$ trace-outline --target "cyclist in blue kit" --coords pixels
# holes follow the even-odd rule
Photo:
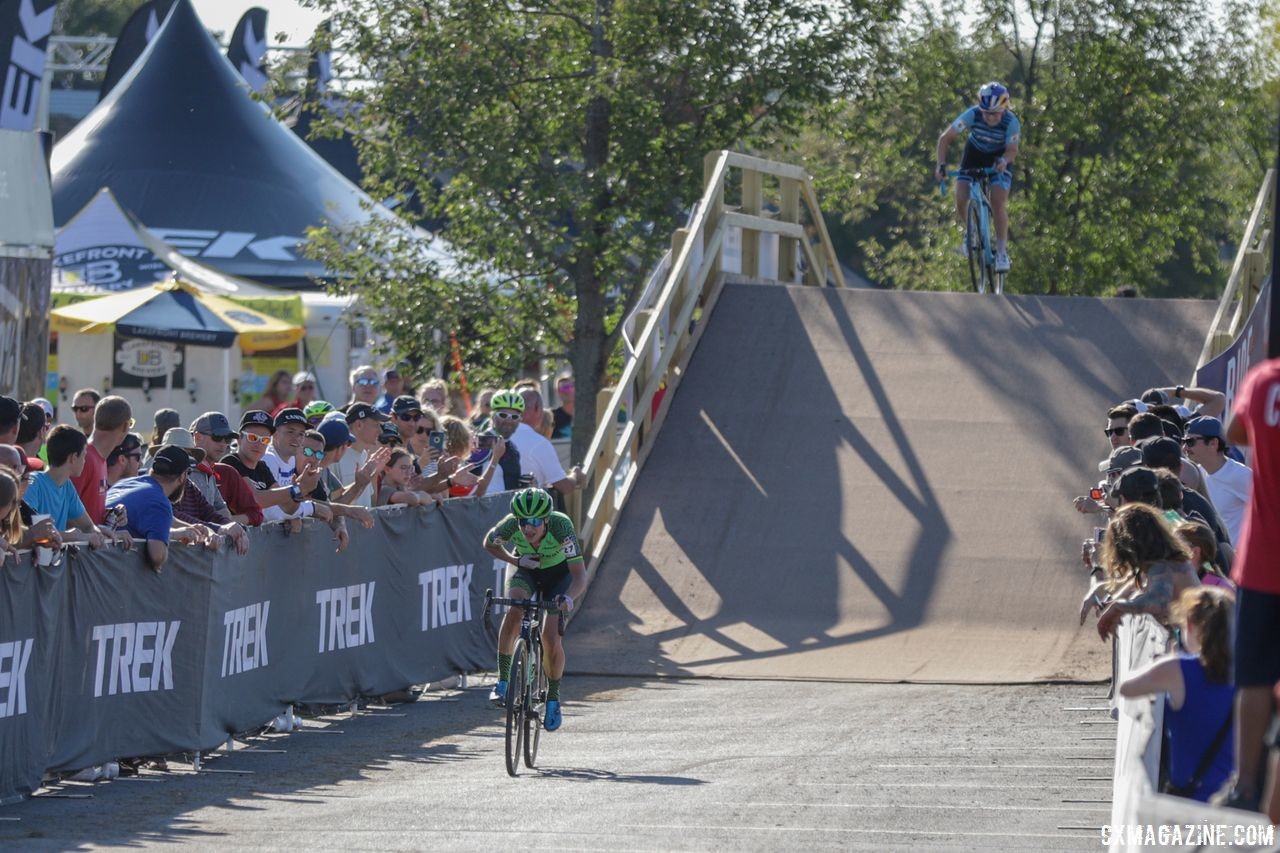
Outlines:
[[[937,142],[935,180],[945,181],[948,150],[952,141],[967,130],[968,135],[960,166],[961,170],[968,169],[993,168],[997,171],[990,179],[990,199],[996,234],[995,271],[1008,272],[1010,265],[1007,249],[1008,218],[1007,205],[1012,179],[1009,169],[1018,154],[1020,139],[1020,122],[1009,108],[1009,91],[1002,83],[992,81],[981,87],[977,105],[966,110],[943,131]],[[964,228],[973,178],[958,175],[955,198],[957,215]],[[962,249],[967,253],[969,242],[966,238]]]

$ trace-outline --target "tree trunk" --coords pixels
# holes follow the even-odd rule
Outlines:
[[[602,384],[607,355],[604,351],[604,299],[599,282],[578,282],[578,312],[575,321],[575,334],[571,359],[574,371],[575,393],[575,407],[572,432],[571,457],[575,464],[584,462],[598,425],[597,397]]]

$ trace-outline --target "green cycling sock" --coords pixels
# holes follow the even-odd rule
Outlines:
[[[498,656],[498,669],[500,681],[508,681],[512,662],[512,655],[499,653]]]
[[[549,679],[548,684],[549,688],[548,693],[548,700],[554,699],[557,700],[560,698],[560,689],[561,679]]]

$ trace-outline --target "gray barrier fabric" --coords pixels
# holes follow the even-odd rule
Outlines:
[[[61,565],[42,570],[10,558],[0,572],[0,801],[36,789],[45,770],[73,770],[118,758],[211,748],[231,734],[267,723],[290,703],[339,703],[492,666],[494,648],[481,623],[484,589],[501,587],[502,569],[482,548],[483,533],[508,511],[506,496],[449,501],[441,508],[383,508],[368,531],[347,520],[352,542],[341,555],[329,527],[311,521],[301,535],[287,535],[278,524],[252,531],[248,556],[176,546],[159,576],[146,567],[139,550],[69,551]]]

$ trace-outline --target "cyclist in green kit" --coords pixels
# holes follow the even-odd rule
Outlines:
[[[564,513],[554,512],[552,496],[542,488],[526,488],[516,493],[511,502],[511,512],[486,534],[485,548],[496,558],[516,566],[517,570],[508,583],[508,598],[527,600],[537,591],[545,602],[554,602],[562,613],[547,613],[542,637],[545,651],[544,662],[549,688],[544,720],[546,730],[554,731],[561,726],[560,686],[565,666],[565,655],[559,631],[559,621],[572,611],[576,599],[586,590],[585,565],[572,521]],[[520,631],[521,611],[513,606],[505,615],[499,632],[498,655],[499,680],[490,694],[490,701],[500,705],[505,702],[514,647]]]

